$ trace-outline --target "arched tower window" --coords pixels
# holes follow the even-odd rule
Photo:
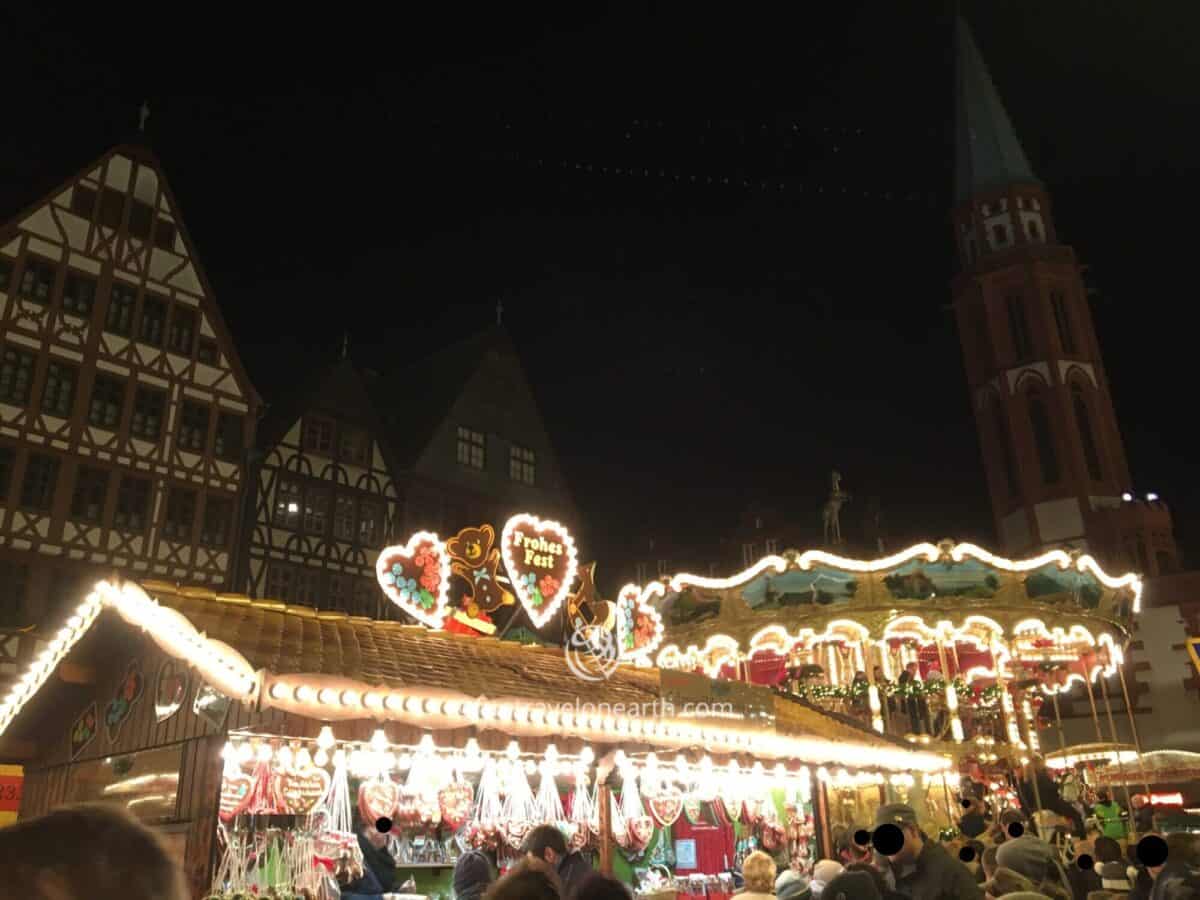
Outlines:
[[[1019,494],[1019,489],[1015,459],[1010,438],[1001,405],[998,399],[994,396],[989,400],[987,411],[988,425],[992,431],[992,438],[999,447],[1003,469],[1004,487],[1005,495],[1010,497]]]
[[[1098,482],[1104,478],[1094,431],[1091,422],[1089,409],[1083,386],[1076,382],[1071,385],[1071,393],[1077,425],[1079,430],[1085,461],[1090,479]]]
[[[1027,393],[1028,414],[1043,479],[1046,484],[1056,484],[1060,479],[1060,468],[1054,443],[1049,414],[1044,394],[1036,389]]]
[[[1032,354],[1032,346],[1023,295],[1017,293],[1007,296],[1006,305],[1012,341],[1015,355],[1018,360],[1024,360]]]

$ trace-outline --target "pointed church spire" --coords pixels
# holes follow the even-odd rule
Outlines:
[[[1016,183],[1039,184],[1020,144],[988,70],[964,18],[960,14],[956,19],[956,136],[957,142],[955,200],[958,205],[965,204],[974,193]]]

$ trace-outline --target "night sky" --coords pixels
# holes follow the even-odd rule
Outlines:
[[[499,297],[601,563],[629,530],[646,529],[687,546],[723,532],[748,500],[768,501],[815,525],[834,465],[857,500],[877,494],[894,535],[993,541],[985,484],[949,302],[955,264],[948,218],[953,167],[951,5],[908,3],[791,4],[711,17],[688,6],[591,8],[586,17],[514,4],[483,19],[472,6],[449,6],[440,20],[331,10],[338,18],[255,21],[196,6],[197,20],[122,18],[25,10],[0,14],[0,46],[8,81],[0,139],[0,213],[6,215],[130,133],[143,98],[152,106],[147,136],[163,163],[244,361],[268,401],[319,358],[333,358],[346,329],[355,360],[387,372],[492,322]],[[1055,198],[1059,233],[1083,258],[1137,491],[1157,491],[1173,508],[1185,555],[1200,551],[1200,489],[1191,476],[1195,289],[1193,216],[1200,172],[1200,6],[1179,3],[989,2],[962,3],[1033,166]],[[857,530],[862,506],[844,509],[845,528]]]

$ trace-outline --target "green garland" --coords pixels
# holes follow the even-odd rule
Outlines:
[[[803,699],[812,701],[839,699],[851,701],[868,696],[869,683],[860,681],[847,686],[812,683],[801,683],[795,687],[794,692]],[[917,699],[943,695],[946,685],[945,681],[936,679],[931,681],[898,683],[886,682],[877,686],[882,697],[895,697],[901,699]],[[995,706],[999,701],[1001,690],[997,684],[989,685],[976,694],[961,677],[956,677],[952,683],[960,703],[980,708]]]

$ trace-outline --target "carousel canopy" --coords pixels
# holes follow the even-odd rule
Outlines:
[[[1125,644],[1131,617],[1139,611],[1142,584],[1137,575],[1110,576],[1090,556],[1056,550],[1023,561],[1006,560],[972,544],[919,544],[891,556],[874,560],[851,560],[822,551],[790,552],[765,558],[744,571],[722,579],[679,573],[652,603],[663,617],[664,645],[658,656],[659,665],[687,667],[688,648],[722,648],[745,657],[767,648],[777,652],[823,640],[879,640],[891,637],[932,641],[936,635],[987,647],[994,638],[1069,643],[1073,635],[1094,646],[1107,634],[1109,644]]]
[[[735,691],[700,676],[623,664],[597,683],[581,680],[561,649],[529,646],[329,612],[160,583],[99,582],[0,705],[0,736],[5,732],[62,661],[102,614],[146,633],[165,652],[194,666],[210,685],[234,699],[326,721],[357,719],[394,720],[431,728],[490,728],[516,735],[568,735],[588,740],[707,750],[876,770],[940,772],[949,766],[946,756],[919,750],[765,688],[739,685]]]

